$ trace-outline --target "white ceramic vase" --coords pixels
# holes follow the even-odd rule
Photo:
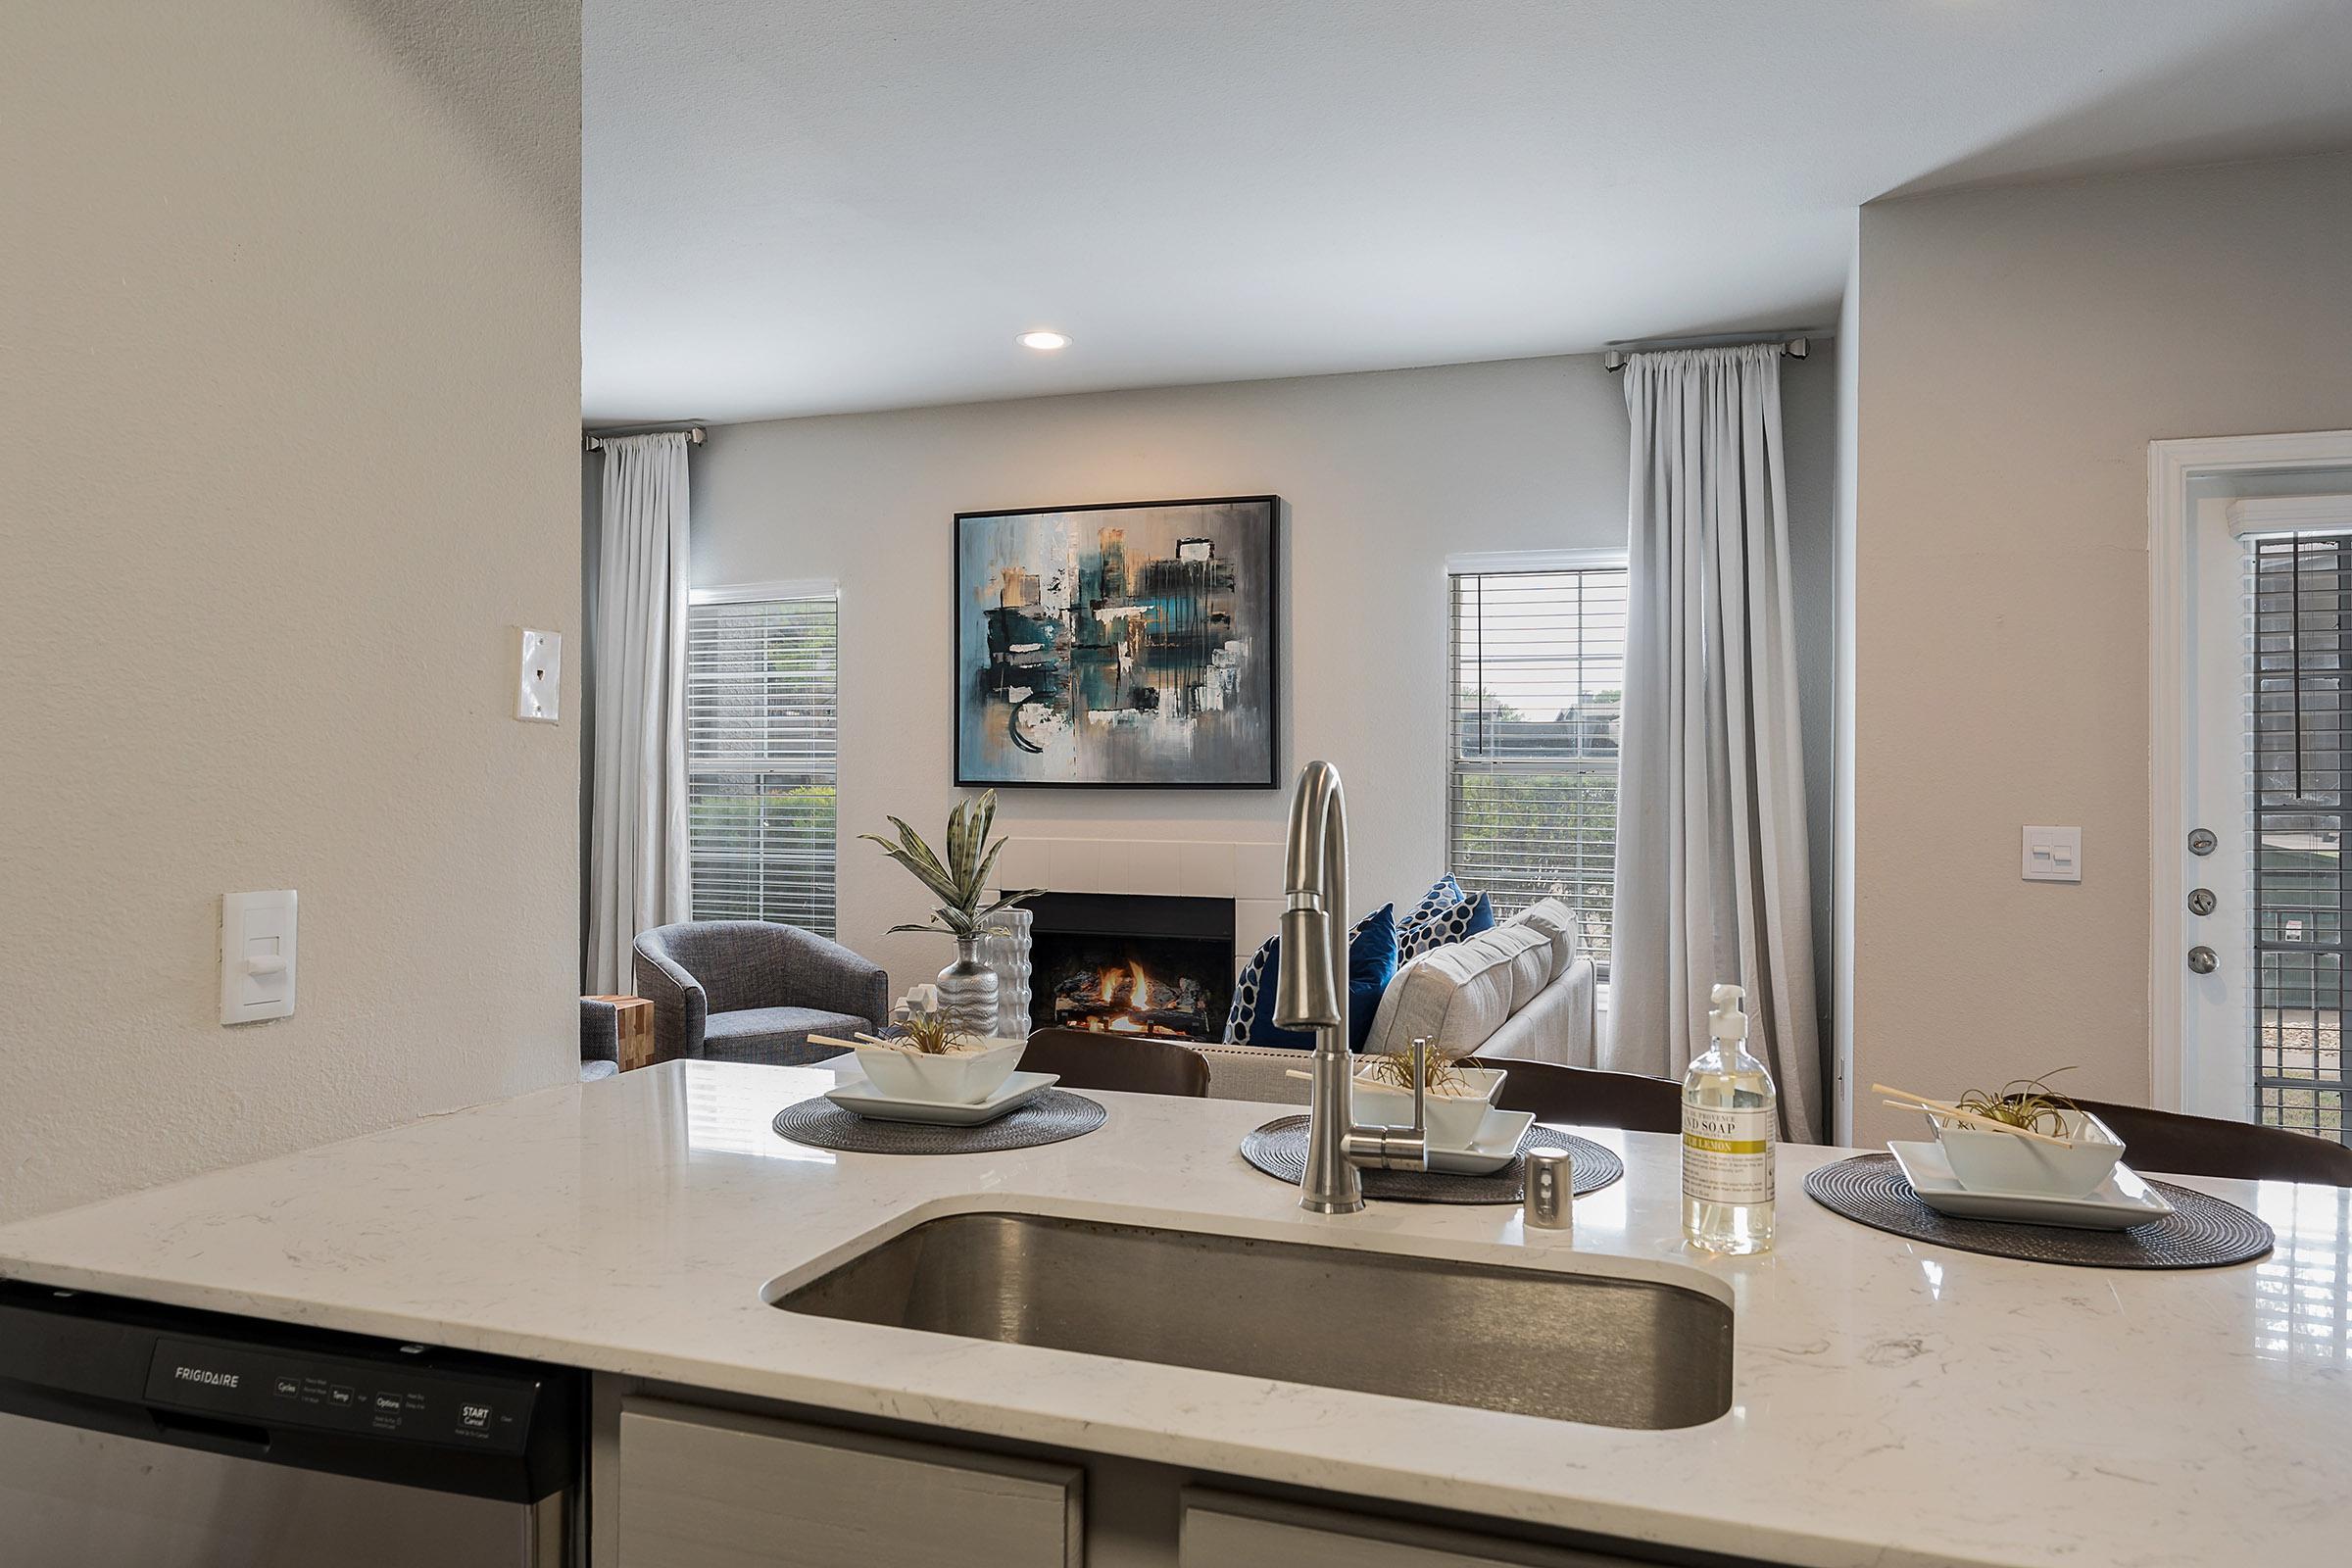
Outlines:
[[[981,930],[980,957],[996,975],[998,984],[998,1010],[994,1033],[1006,1038],[1025,1038],[1031,1030],[1032,975],[1032,910],[1015,906],[990,915]]]

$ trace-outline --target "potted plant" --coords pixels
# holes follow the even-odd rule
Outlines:
[[[989,876],[1005,840],[987,841],[996,809],[996,793],[992,790],[956,805],[949,816],[944,855],[936,854],[908,824],[894,816],[887,818],[899,833],[897,843],[873,833],[859,836],[881,846],[885,854],[911,872],[941,902],[930,922],[894,925],[892,933],[941,931],[956,941],[956,960],[938,973],[942,1005],[963,1031],[983,1037],[994,1033],[998,1014],[996,974],[976,956],[982,919],[1043,892],[1038,889],[1005,891],[984,905]]]

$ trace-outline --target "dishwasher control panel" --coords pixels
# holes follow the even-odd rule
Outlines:
[[[145,1396],[151,1405],[270,1427],[296,1426],[395,1441],[476,1447],[495,1452],[522,1452],[538,1387],[533,1381],[473,1374],[453,1375],[374,1360],[278,1351],[245,1343],[164,1337],[155,1341]]]

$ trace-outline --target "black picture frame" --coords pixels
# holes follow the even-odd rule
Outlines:
[[[950,741],[956,786],[965,788],[1090,790],[1271,790],[1280,787],[1282,760],[1282,629],[1285,608],[1282,596],[1281,558],[1282,502],[1271,494],[1184,498],[967,511],[956,513],[950,539],[951,645]],[[1264,572],[1266,613],[1263,642],[1265,674],[1264,752],[1262,775],[1202,779],[1160,777],[1106,779],[1060,779],[983,776],[966,765],[966,728],[972,716],[965,687],[968,629],[963,609],[975,586],[962,580],[965,530],[976,523],[1018,517],[1153,511],[1174,508],[1261,506],[1264,535],[1258,560],[1248,564]]]

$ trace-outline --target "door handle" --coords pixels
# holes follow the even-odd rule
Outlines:
[[[2201,975],[2213,973],[2218,966],[2218,956],[2213,948],[2199,944],[2187,951],[2186,963],[2191,972]]]

